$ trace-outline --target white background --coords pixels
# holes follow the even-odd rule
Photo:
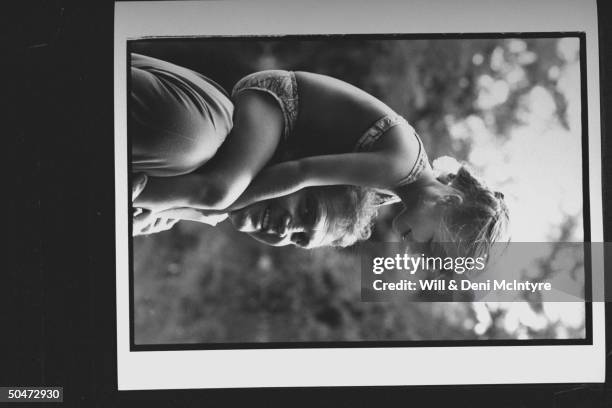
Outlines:
[[[593,346],[445,347],[297,349],[129,352],[129,335],[128,176],[127,171],[126,40],[151,36],[210,36],[375,33],[441,33],[581,31],[586,33],[591,222],[592,242],[603,242],[597,21],[595,0],[515,0],[511,2],[502,0],[322,1],[278,2],[225,0],[197,2],[123,2],[115,4],[115,149],[117,272],[118,390],[151,389],[248,387],[466,384],[588,382],[603,382],[605,369],[604,318],[604,302],[593,303]],[[594,259],[593,288],[603,288],[603,262]]]

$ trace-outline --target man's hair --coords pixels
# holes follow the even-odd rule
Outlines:
[[[509,222],[509,212],[502,193],[490,189],[473,175],[470,169],[464,164],[458,170],[449,184],[461,198],[460,200],[448,200],[442,203],[444,207],[440,228],[441,232],[440,242],[435,242],[430,245],[430,252],[440,256],[460,256],[476,258],[488,256],[493,244],[501,240],[506,240],[506,235]]]
[[[380,199],[373,189],[354,186],[342,185],[340,186],[329,186],[321,187],[321,189],[328,190],[323,194],[329,194],[329,197],[333,197],[332,202],[336,210],[334,219],[328,220],[333,224],[328,228],[328,233],[333,235],[332,241],[328,245],[340,247],[349,247],[357,242],[366,240],[371,236],[373,221],[377,214],[377,210]]]

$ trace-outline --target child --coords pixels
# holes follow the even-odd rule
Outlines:
[[[216,155],[197,172],[169,179],[151,178],[134,204],[155,211],[176,207],[234,211],[254,203],[290,194],[307,187],[335,185],[352,185],[376,189],[382,193],[395,195],[404,203],[405,209],[395,220],[394,225],[403,240],[422,244],[431,250],[441,246],[449,253],[460,252],[464,257],[486,250],[503,233],[508,218],[503,196],[492,192],[472,176],[467,168],[463,168],[455,175],[434,176],[421,140],[412,127],[384,103],[356,87],[337,79],[314,73],[271,70],[254,73],[240,80],[233,89],[232,98],[234,105],[233,128]]]

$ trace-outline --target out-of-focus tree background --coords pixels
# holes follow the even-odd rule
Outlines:
[[[504,192],[511,212],[513,241],[583,241],[579,40],[575,38],[523,39],[462,39],[410,40],[397,38],[380,40],[330,37],[307,40],[209,39],[142,41],[132,43],[132,51],[164,59],[204,73],[230,91],[234,83],[249,72],[265,69],[307,70],[338,77],[373,94],[408,119],[423,139],[431,160],[445,154],[469,163],[495,188]],[[135,340],[137,344],[212,342],[325,341],[475,339],[579,338],[585,336],[585,311],[583,303],[551,303],[541,299],[507,303],[440,303],[404,301],[361,303],[359,249],[322,248],[313,250],[267,247],[232,229],[228,223],[213,227],[183,221],[170,231],[134,239],[134,284]],[[375,241],[398,241],[390,229],[391,219],[402,208],[392,205],[381,212],[371,239]],[[542,275],[547,272],[552,259],[539,262]]]

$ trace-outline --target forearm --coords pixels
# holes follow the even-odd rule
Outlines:
[[[156,211],[180,207],[189,207],[201,210],[220,210],[227,212],[242,208],[254,203],[290,194],[308,186],[304,167],[300,161],[292,161],[275,165],[262,171],[249,183],[250,179],[246,178],[229,183],[208,174],[200,174],[194,173],[182,176],[162,178],[150,177],[143,191],[134,201],[134,207],[140,207]]]
[[[217,185],[209,178],[200,174],[190,174],[186,175],[171,177],[149,177],[148,181],[144,189],[134,201],[134,206],[155,210],[160,208],[164,209],[178,207],[191,207],[203,209],[215,210],[222,209],[222,206],[217,205],[218,197],[221,194]]]
[[[188,221],[193,221],[207,224],[213,226],[226,219],[228,215],[224,211],[211,210],[213,211],[193,209],[195,208],[183,207],[185,208],[174,208],[155,214],[156,217],[158,217]]]
[[[291,161],[272,166],[260,172],[239,197],[223,211],[233,211],[250,205],[256,202],[267,200],[290,194],[308,186],[308,182],[305,171],[300,161]]]

